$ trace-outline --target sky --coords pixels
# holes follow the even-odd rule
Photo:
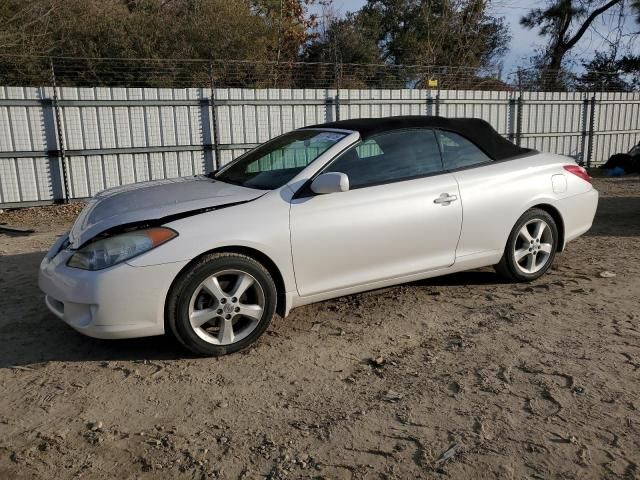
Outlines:
[[[510,27],[512,37],[509,51],[504,60],[504,72],[507,73],[527,64],[527,59],[534,55],[536,48],[544,46],[544,39],[538,36],[537,31],[523,28],[519,23],[520,18],[536,3],[529,0],[495,0],[489,2],[489,12],[493,15],[505,18]],[[612,40],[614,34],[607,35],[607,32],[611,32],[618,23],[618,12],[609,12],[602,16],[585,35],[574,49],[574,56],[578,58],[591,57],[596,50],[607,50],[607,36]],[[339,14],[343,15],[350,11],[356,11],[364,5],[365,0],[332,0],[333,9]],[[640,25],[636,24],[633,16],[629,15],[622,20],[623,32],[627,34],[640,31]],[[640,54],[640,40],[630,47],[631,53]],[[579,62],[575,62],[574,69],[579,69]]]

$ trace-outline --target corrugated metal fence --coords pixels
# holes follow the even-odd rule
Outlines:
[[[102,88],[57,88],[43,88],[0,87],[0,207],[52,202],[60,199],[90,197],[102,189],[135,182],[203,173],[226,163],[248,149],[277,135],[299,127],[339,119],[413,114],[476,117],[489,121],[501,134],[524,146],[571,156],[591,166],[603,163],[612,153],[625,152],[640,140],[640,93],[583,93],[395,89],[338,90],[324,89],[216,89],[213,101],[210,89]]]

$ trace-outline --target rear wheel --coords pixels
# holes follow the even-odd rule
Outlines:
[[[542,276],[551,265],[557,251],[558,233],[557,226],[553,218],[546,211],[539,209],[531,209],[522,215],[513,228],[508,239],[501,261],[495,267],[496,271],[509,280],[520,282],[532,281]]]
[[[197,354],[217,356],[238,351],[252,344],[267,328],[275,312],[277,297],[275,285],[268,271],[257,261],[247,256],[233,253],[220,253],[207,256],[197,263],[177,281],[169,295],[168,304],[168,322],[176,337],[189,349]]]

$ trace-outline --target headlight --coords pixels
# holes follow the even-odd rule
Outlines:
[[[168,241],[177,236],[176,232],[168,228],[161,227],[138,230],[116,235],[90,243],[73,254],[67,263],[68,267],[90,270],[101,270],[125,261],[150,250]]]

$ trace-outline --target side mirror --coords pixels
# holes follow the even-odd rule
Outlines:
[[[346,174],[338,172],[328,172],[320,175],[314,179],[310,187],[313,192],[317,194],[327,194],[331,193],[344,192],[349,190],[349,179]]]

